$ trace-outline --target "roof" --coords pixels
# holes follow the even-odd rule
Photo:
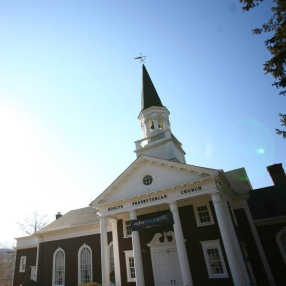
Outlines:
[[[163,107],[162,103],[154,86],[152,81],[144,64],[143,63],[142,70],[142,84],[141,103],[141,110],[145,110],[146,109],[153,106],[158,106]]]
[[[239,193],[245,192],[251,190],[252,188],[252,187],[246,172],[244,168],[240,168],[238,169],[237,169],[225,172],[224,173],[229,182],[235,190]]]
[[[73,210],[64,215],[58,219],[57,219],[48,225],[37,232],[36,234],[42,234],[47,232],[51,232],[66,229],[80,227],[90,225],[92,225],[99,222],[99,219],[94,208],[90,207],[86,207],[79,209]]]
[[[262,219],[272,217],[286,216],[286,184],[283,185],[280,185],[267,187],[253,190],[250,191],[249,205],[252,213],[253,219],[257,220],[258,219]]]

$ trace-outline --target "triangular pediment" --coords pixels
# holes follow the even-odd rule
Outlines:
[[[215,177],[219,171],[215,169],[204,168],[180,163],[179,163],[146,156],[141,156],[131,164],[107,189],[90,204],[93,206],[126,199],[142,195],[149,193],[176,187],[182,185],[196,181],[203,180],[210,177]],[[153,180],[150,185],[146,185],[143,183],[143,179],[146,175],[150,175]]]

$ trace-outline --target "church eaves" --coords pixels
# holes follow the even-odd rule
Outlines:
[[[161,101],[155,88],[152,81],[144,64],[143,63],[142,70],[142,84],[141,103],[141,110],[145,110],[146,109],[153,106],[157,106],[161,107],[163,106]]]

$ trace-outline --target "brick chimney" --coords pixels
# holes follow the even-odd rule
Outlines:
[[[282,166],[282,163],[278,164],[275,164],[267,167],[267,169],[271,177],[274,184],[275,185],[277,185],[286,184],[286,176],[284,170]]]
[[[61,217],[62,217],[61,211],[60,213],[59,211],[56,215],[56,220],[60,218]]]

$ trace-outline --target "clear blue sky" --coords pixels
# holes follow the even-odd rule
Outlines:
[[[15,1],[1,0],[0,6],[0,152],[1,228],[6,230],[0,241],[11,241],[13,237],[22,236],[16,224],[36,209],[49,215],[51,220],[58,211],[64,212],[85,206],[98,195],[136,158],[134,141],[142,138],[138,116],[140,109],[141,77],[141,65],[133,59],[141,53],[147,56],[146,66],[163,103],[171,112],[170,119],[173,133],[181,141],[186,152],[187,163],[205,167],[227,170],[245,167],[254,188],[273,185],[265,167],[274,163],[283,163],[286,169],[285,141],[274,133],[279,126],[278,112],[285,113],[285,100],[272,85],[273,77],[264,73],[261,66],[270,56],[264,45],[265,35],[257,36],[252,34],[251,29],[258,27],[270,17],[270,3],[264,3],[251,12],[243,13],[239,1],[220,0],[194,1],[189,0],[171,1],[156,0],[132,1],[71,0],[67,1]]]

